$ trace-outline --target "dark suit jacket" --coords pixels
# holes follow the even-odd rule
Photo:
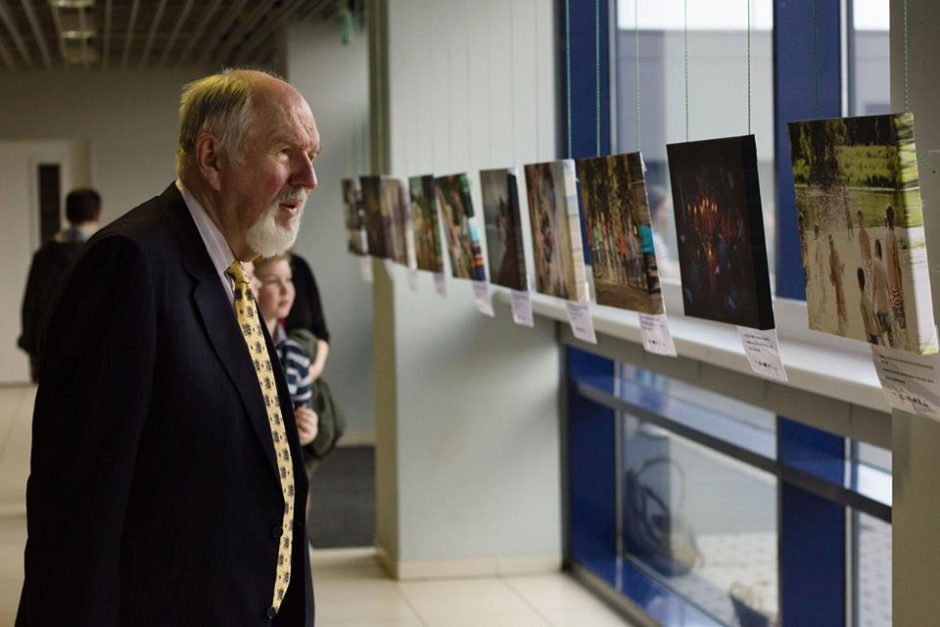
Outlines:
[[[68,241],[62,242],[51,240],[44,245],[34,254],[29,273],[21,311],[22,332],[18,340],[18,346],[29,354],[31,365],[37,365],[39,356],[41,335],[59,287],[79,256],[84,246],[85,241]]]
[[[172,184],[162,195],[143,204],[94,235],[74,268],[50,319],[40,366],[40,383],[34,413],[31,471],[27,489],[28,539],[25,555],[25,579],[16,626],[260,626],[273,624],[266,616],[272,599],[283,505],[271,434],[259,385],[232,306],[179,191]],[[274,625],[313,626],[313,597],[303,519],[307,483],[289,396],[281,370],[275,367],[281,407],[293,456],[296,490],[294,511],[292,580]],[[268,350],[274,364],[278,360],[268,337]]]

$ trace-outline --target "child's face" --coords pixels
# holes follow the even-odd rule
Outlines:
[[[289,313],[294,301],[295,293],[290,266],[287,260],[278,260],[266,264],[255,270],[256,277],[260,284],[258,291],[258,303],[261,315],[267,322],[285,318]]]
[[[242,262],[243,269],[244,268],[249,281],[249,286],[253,296],[254,296],[257,301],[258,295],[258,291],[260,284],[254,273],[254,265],[252,261]]]

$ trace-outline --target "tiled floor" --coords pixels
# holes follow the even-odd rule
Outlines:
[[[371,549],[333,549],[312,552],[312,561],[319,624],[332,626],[483,627],[496,626],[519,627],[540,626],[603,627],[628,625],[623,620],[566,575],[555,574],[479,579],[463,579],[401,582],[387,579],[373,558]]]
[[[312,558],[317,606],[318,625],[345,627],[470,627],[506,626],[511,627],[546,626],[596,627],[622,626],[626,623],[572,579],[561,574],[496,578],[398,582],[387,578],[377,564],[370,549],[312,551]],[[34,390],[28,387],[0,388],[0,625],[13,625],[22,579],[22,553],[26,535],[24,494],[28,465],[31,414]]]

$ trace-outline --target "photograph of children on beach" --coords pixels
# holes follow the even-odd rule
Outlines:
[[[435,194],[435,184],[433,175],[426,175],[409,178],[409,184],[411,203],[411,217],[414,236],[417,269],[438,273],[444,270],[437,209]]]
[[[774,329],[774,323],[757,166],[756,144],[753,135],[666,145],[672,188],[685,315],[761,330]]]
[[[626,154],[580,160],[576,163],[594,277],[596,297],[598,304],[650,314],[659,314],[664,312],[658,272],[641,153]]]
[[[576,302],[584,302],[588,300],[584,259],[581,238],[574,162],[569,160],[525,165],[525,172],[537,292]]]
[[[933,317],[912,114],[898,114],[789,123],[793,172],[809,322],[809,328],[924,355],[938,352]]]
[[[367,237],[365,227],[365,218],[360,189],[358,179],[343,179],[341,183],[343,196],[344,213],[347,236],[347,248],[350,253],[361,256],[368,254],[367,243]]]
[[[480,171],[481,191],[484,213],[487,254],[491,277],[490,283],[525,292],[527,286],[517,179],[516,169],[503,169]]]
[[[478,231],[475,225],[474,212],[468,176],[464,173],[435,178],[437,202],[441,215],[453,277],[483,281],[487,280]]]
[[[386,218],[383,214],[382,191],[382,181],[380,176],[361,176],[360,181],[361,195],[365,221],[368,254],[377,258],[388,258],[388,253],[386,247]]]
[[[410,231],[409,214],[409,204],[406,199],[403,181],[394,177],[382,177],[382,193],[380,201],[382,206],[382,214],[385,219],[386,249],[389,258],[402,265],[408,265],[406,232]]]

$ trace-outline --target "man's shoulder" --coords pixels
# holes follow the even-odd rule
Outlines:
[[[182,198],[173,186],[159,196],[158,195],[130,210],[97,232],[89,241],[89,247],[112,238],[130,239],[143,249],[158,249],[173,245],[177,242],[181,219],[187,218],[176,204],[182,204]],[[184,212],[186,205],[181,205]]]

